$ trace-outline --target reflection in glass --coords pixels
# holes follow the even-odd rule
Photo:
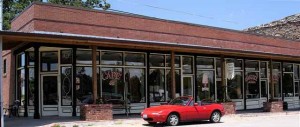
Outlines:
[[[165,65],[165,59],[164,55],[151,55],[149,56],[150,58],[149,59],[149,63],[152,68],[152,66],[155,67],[164,67]]]
[[[243,64],[242,60],[234,60],[235,71],[236,70],[242,70],[243,69],[243,65],[242,62]]]
[[[28,83],[28,105],[34,105],[34,68],[29,68],[29,74],[28,78],[29,76]]]
[[[72,57],[73,55],[71,54],[73,54],[72,51],[73,50],[61,50],[61,54],[60,59],[61,57],[60,63],[63,64],[72,64],[72,60],[73,62]]]
[[[125,86],[123,79],[123,69],[121,68],[101,68],[102,90],[102,95],[106,102],[116,104],[123,104],[124,102],[124,84]]]
[[[293,72],[293,64],[285,63],[283,63],[283,71],[286,72]]]
[[[49,71],[57,71],[58,69],[58,54],[55,50],[55,52],[41,52],[41,63],[42,67],[41,65],[42,68],[40,69],[44,72]]]
[[[260,74],[261,78],[267,78],[267,62],[261,62],[260,65]]]
[[[18,100],[20,100],[22,106],[23,104],[24,106],[25,98],[25,69],[19,69],[21,70],[17,70],[17,78],[18,76],[17,81],[17,86],[18,88],[17,87],[18,93]]]
[[[34,56],[34,52],[28,52],[28,66],[34,66],[35,57]]]
[[[71,105],[72,99],[72,67],[62,67],[61,70],[61,95],[62,105]]]
[[[179,68],[180,66],[180,56],[176,56],[175,54],[175,68]],[[171,57],[172,56],[168,55],[166,57],[166,63],[167,65],[165,66],[170,67],[171,67]]]
[[[126,71],[125,78],[125,80],[127,84],[128,96],[129,102],[134,103],[141,103],[146,101],[145,96],[145,76],[144,69],[134,69],[128,68],[124,71]]]
[[[294,75],[295,79],[300,79],[300,66],[299,65],[295,65],[294,68]]]
[[[182,62],[183,66],[182,64],[183,68],[183,73],[186,74],[192,74],[193,72],[193,57],[183,56],[182,59],[184,60]]]
[[[17,67],[19,68],[20,67],[24,67],[25,65],[25,54],[23,53],[18,55],[17,56]]]
[[[214,75],[214,71],[208,71],[198,70],[197,73],[197,80],[198,86],[197,84],[198,90],[198,95],[197,97],[201,100],[215,100],[215,88]]]
[[[92,67],[77,67],[76,70],[76,93],[77,103],[78,105],[85,104],[89,104],[93,103],[93,100],[92,95],[93,97],[92,88]]]
[[[57,76],[44,76],[43,79],[43,105],[58,105],[58,95],[57,86],[58,88],[57,80]]]
[[[281,97],[281,70],[280,63],[273,63],[272,78],[274,85],[274,97]],[[271,89],[272,85],[270,85],[270,91],[273,90]]]
[[[175,80],[176,92],[175,96],[177,97],[181,96],[181,75],[180,70],[175,70]],[[166,83],[167,87],[167,92],[166,90],[167,96],[167,101],[171,101],[169,100],[173,99],[172,96],[172,88],[171,81],[172,83],[171,76],[171,71],[169,70],[167,70],[167,83],[166,81],[167,85]]]
[[[145,54],[143,53],[126,53],[125,56],[125,65],[132,66],[144,66],[145,64]]]
[[[231,80],[227,80],[227,92],[229,96],[230,99],[241,99],[243,98],[242,83],[243,85],[242,75],[243,77],[242,72],[240,72],[236,71],[235,74],[234,78]]]
[[[197,57],[197,69],[213,69],[214,67],[214,58],[207,58],[201,57]]]
[[[90,50],[77,50],[76,53],[76,63],[79,64],[92,64],[92,51]],[[99,64],[99,52],[96,52],[96,64]]]
[[[267,81],[261,81],[261,97],[267,97]]]
[[[183,77],[183,96],[193,96],[193,81],[192,77]]]
[[[101,52],[101,64],[106,65],[123,65],[123,54],[120,52]]]
[[[299,85],[300,85],[299,82],[300,81],[296,82],[295,83],[295,96],[299,96],[299,88],[300,90]]]
[[[283,89],[283,96],[286,97],[293,97],[294,95],[294,89],[293,74],[291,73],[284,73],[283,76],[283,80],[282,78],[283,87],[282,85]]]
[[[245,61],[245,70],[248,71],[258,71],[259,69],[259,62],[257,61]]]
[[[164,69],[150,69],[150,74],[148,78],[149,82],[150,102],[160,102],[165,101],[165,74]]]
[[[246,72],[245,79],[246,96],[246,98],[259,98],[259,73],[257,72]]]
[[[222,76],[222,63],[221,59],[217,59],[216,62],[216,68],[217,74],[217,78],[221,78]]]

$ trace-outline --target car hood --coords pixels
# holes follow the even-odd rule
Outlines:
[[[156,112],[164,110],[165,110],[175,109],[183,106],[178,105],[162,105],[160,106],[155,106],[148,108],[145,109],[144,112]]]

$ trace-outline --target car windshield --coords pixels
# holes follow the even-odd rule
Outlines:
[[[187,105],[189,101],[189,98],[187,97],[179,97],[174,99],[168,104],[173,105]]]

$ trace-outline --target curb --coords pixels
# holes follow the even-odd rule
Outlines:
[[[283,112],[273,112],[275,113],[269,112],[254,113],[237,114],[235,114],[235,116],[242,117],[250,117],[265,116],[280,116],[289,115],[300,114],[300,111],[285,111]]]

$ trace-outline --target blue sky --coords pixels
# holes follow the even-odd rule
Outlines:
[[[192,23],[211,26],[233,29],[240,30],[253,26],[255,26],[266,23],[276,20],[281,19],[287,16],[295,14],[300,13],[300,0],[107,0],[111,5],[111,9],[122,11],[153,17],[172,20]]]

